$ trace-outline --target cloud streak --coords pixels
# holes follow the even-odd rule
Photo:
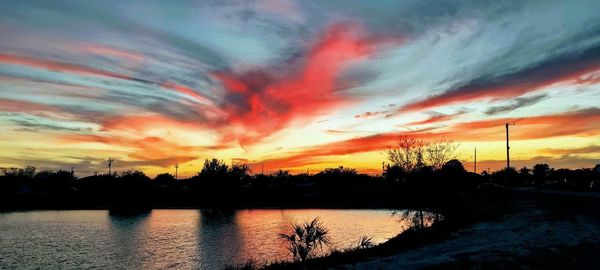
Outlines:
[[[539,94],[541,95],[536,95],[528,97],[520,97],[515,99],[511,104],[502,106],[498,106],[490,107],[485,113],[488,115],[493,115],[506,112],[509,112],[523,107],[530,106],[539,102],[548,96],[544,94]]]

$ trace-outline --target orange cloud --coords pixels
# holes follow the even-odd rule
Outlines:
[[[236,139],[242,145],[250,144],[261,140],[265,137],[284,128],[291,120],[296,119],[310,118],[349,102],[349,99],[335,92],[335,79],[353,61],[362,59],[373,53],[374,41],[365,39],[363,34],[357,26],[352,24],[336,24],[323,34],[320,39],[307,53],[302,70],[290,72],[282,76],[263,70],[253,70],[240,75],[221,73],[214,74],[229,92],[226,98],[225,110],[229,115],[226,121],[229,125],[225,128],[224,140]],[[230,124],[241,128],[229,128]]]
[[[182,163],[196,159],[196,155],[184,155],[181,153],[188,153],[205,149],[202,147],[186,146],[177,144],[158,137],[146,137],[138,139],[133,139],[116,136],[106,136],[83,134],[72,134],[59,137],[59,142],[70,143],[94,142],[108,145],[125,147],[134,149],[128,155],[128,157],[138,161],[139,165],[146,165],[145,160],[149,164],[170,166],[176,163]],[[173,163],[165,164],[157,161],[168,161]],[[172,153],[180,153],[175,155]]]
[[[522,118],[504,118],[489,120],[476,121],[456,124],[450,130],[453,135],[462,140],[483,141],[497,139],[497,134],[502,131],[505,123],[517,122],[515,127],[511,128],[511,137],[520,140],[546,138],[562,136],[592,136],[600,134],[600,109],[595,108],[551,115],[534,116]]]
[[[431,133],[420,131],[414,131],[410,132],[400,132],[386,133],[350,139],[326,144],[303,148],[296,153],[286,157],[274,159],[265,160],[265,164],[270,164],[268,169],[290,168],[321,163],[325,161],[330,161],[332,157],[357,153],[383,150],[395,143],[399,136],[405,135],[420,139],[431,139],[445,137],[449,134],[445,133]]]
[[[426,129],[404,132],[393,132],[355,138],[301,149],[297,152],[286,157],[268,160],[271,169],[286,168],[317,164],[325,161],[324,157],[332,157],[349,154],[376,151],[381,151],[394,144],[399,136],[404,135],[418,139],[429,140],[443,138],[456,141],[492,141],[503,137],[504,123],[518,121],[518,125],[511,130],[511,139],[516,140],[521,140],[545,138],[560,136],[591,136],[600,134],[600,109],[589,109],[560,114],[530,117],[525,119],[518,119],[510,118],[476,121],[456,124],[444,130],[433,132],[438,129]]]

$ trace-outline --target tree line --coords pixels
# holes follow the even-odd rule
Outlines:
[[[228,165],[219,159],[206,159],[202,168],[196,175],[185,179],[176,179],[172,174],[164,173],[151,178],[140,171],[132,170],[119,173],[96,175],[78,178],[72,171],[59,170],[55,171],[45,170],[39,171],[32,167],[19,168],[13,167],[0,169],[0,207],[34,207],[49,205],[59,207],[100,207],[124,205],[181,206],[232,207],[249,206],[355,207],[404,205],[408,204],[438,206],[458,195],[484,189],[497,189],[527,186],[580,191],[598,191],[600,184],[600,164],[593,168],[575,169],[553,169],[546,164],[537,164],[531,169],[525,167],[518,170],[512,168],[478,174],[466,171],[456,152],[458,144],[445,140],[424,141],[408,137],[400,137],[395,145],[389,147],[385,152],[389,162],[381,175],[366,175],[347,167],[328,168],[315,174],[292,174],[288,171],[280,170],[271,174],[252,174],[247,164],[240,163]]]

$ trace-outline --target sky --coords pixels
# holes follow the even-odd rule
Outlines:
[[[401,134],[425,140],[445,139],[460,143],[459,154],[467,169],[472,169],[473,151],[477,148],[478,171],[506,166],[505,122],[516,122],[510,129],[512,165],[518,168],[545,162],[556,168],[593,167],[600,159],[600,1],[382,1],[297,1],[277,0],[255,1],[0,1],[0,167],[32,165],[42,169],[73,169],[79,176],[106,172],[106,160],[113,157],[115,170],[141,169],[151,176],[164,172],[174,173],[174,164],[179,164],[179,177],[191,176],[200,170],[204,159],[215,157],[228,163],[247,162],[254,173],[283,170],[316,172],[328,167],[346,166],[371,174],[381,173],[384,152]]]

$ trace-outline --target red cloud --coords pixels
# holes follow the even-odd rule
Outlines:
[[[403,132],[386,133],[350,139],[332,143],[303,148],[298,152],[286,157],[275,159],[265,160],[265,169],[269,163],[268,169],[291,168],[321,163],[327,160],[323,157],[329,157],[357,153],[383,150],[395,143],[399,136],[405,135],[421,139],[431,139],[445,137],[449,134],[445,133],[431,133],[419,131]]]
[[[282,76],[262,70],[253,70],[240,75],[221,72],[214,74],[229,92],[223,109],[229,114],[225,121],[229,126],[223,127],[224,133],[223,140],[236,140],[242,145],[250,144],[258,141],[271,134],[280,130],[293,120],[311,118],[348,102],[349,99],[335,92],[335,79],[354,60],[358,60],[370,55],[373,51],[374,41],[363,38],[361,32],[356,25],[348,24],[337,24],[330,28],[307,53],[301,70],[289,72]]]

